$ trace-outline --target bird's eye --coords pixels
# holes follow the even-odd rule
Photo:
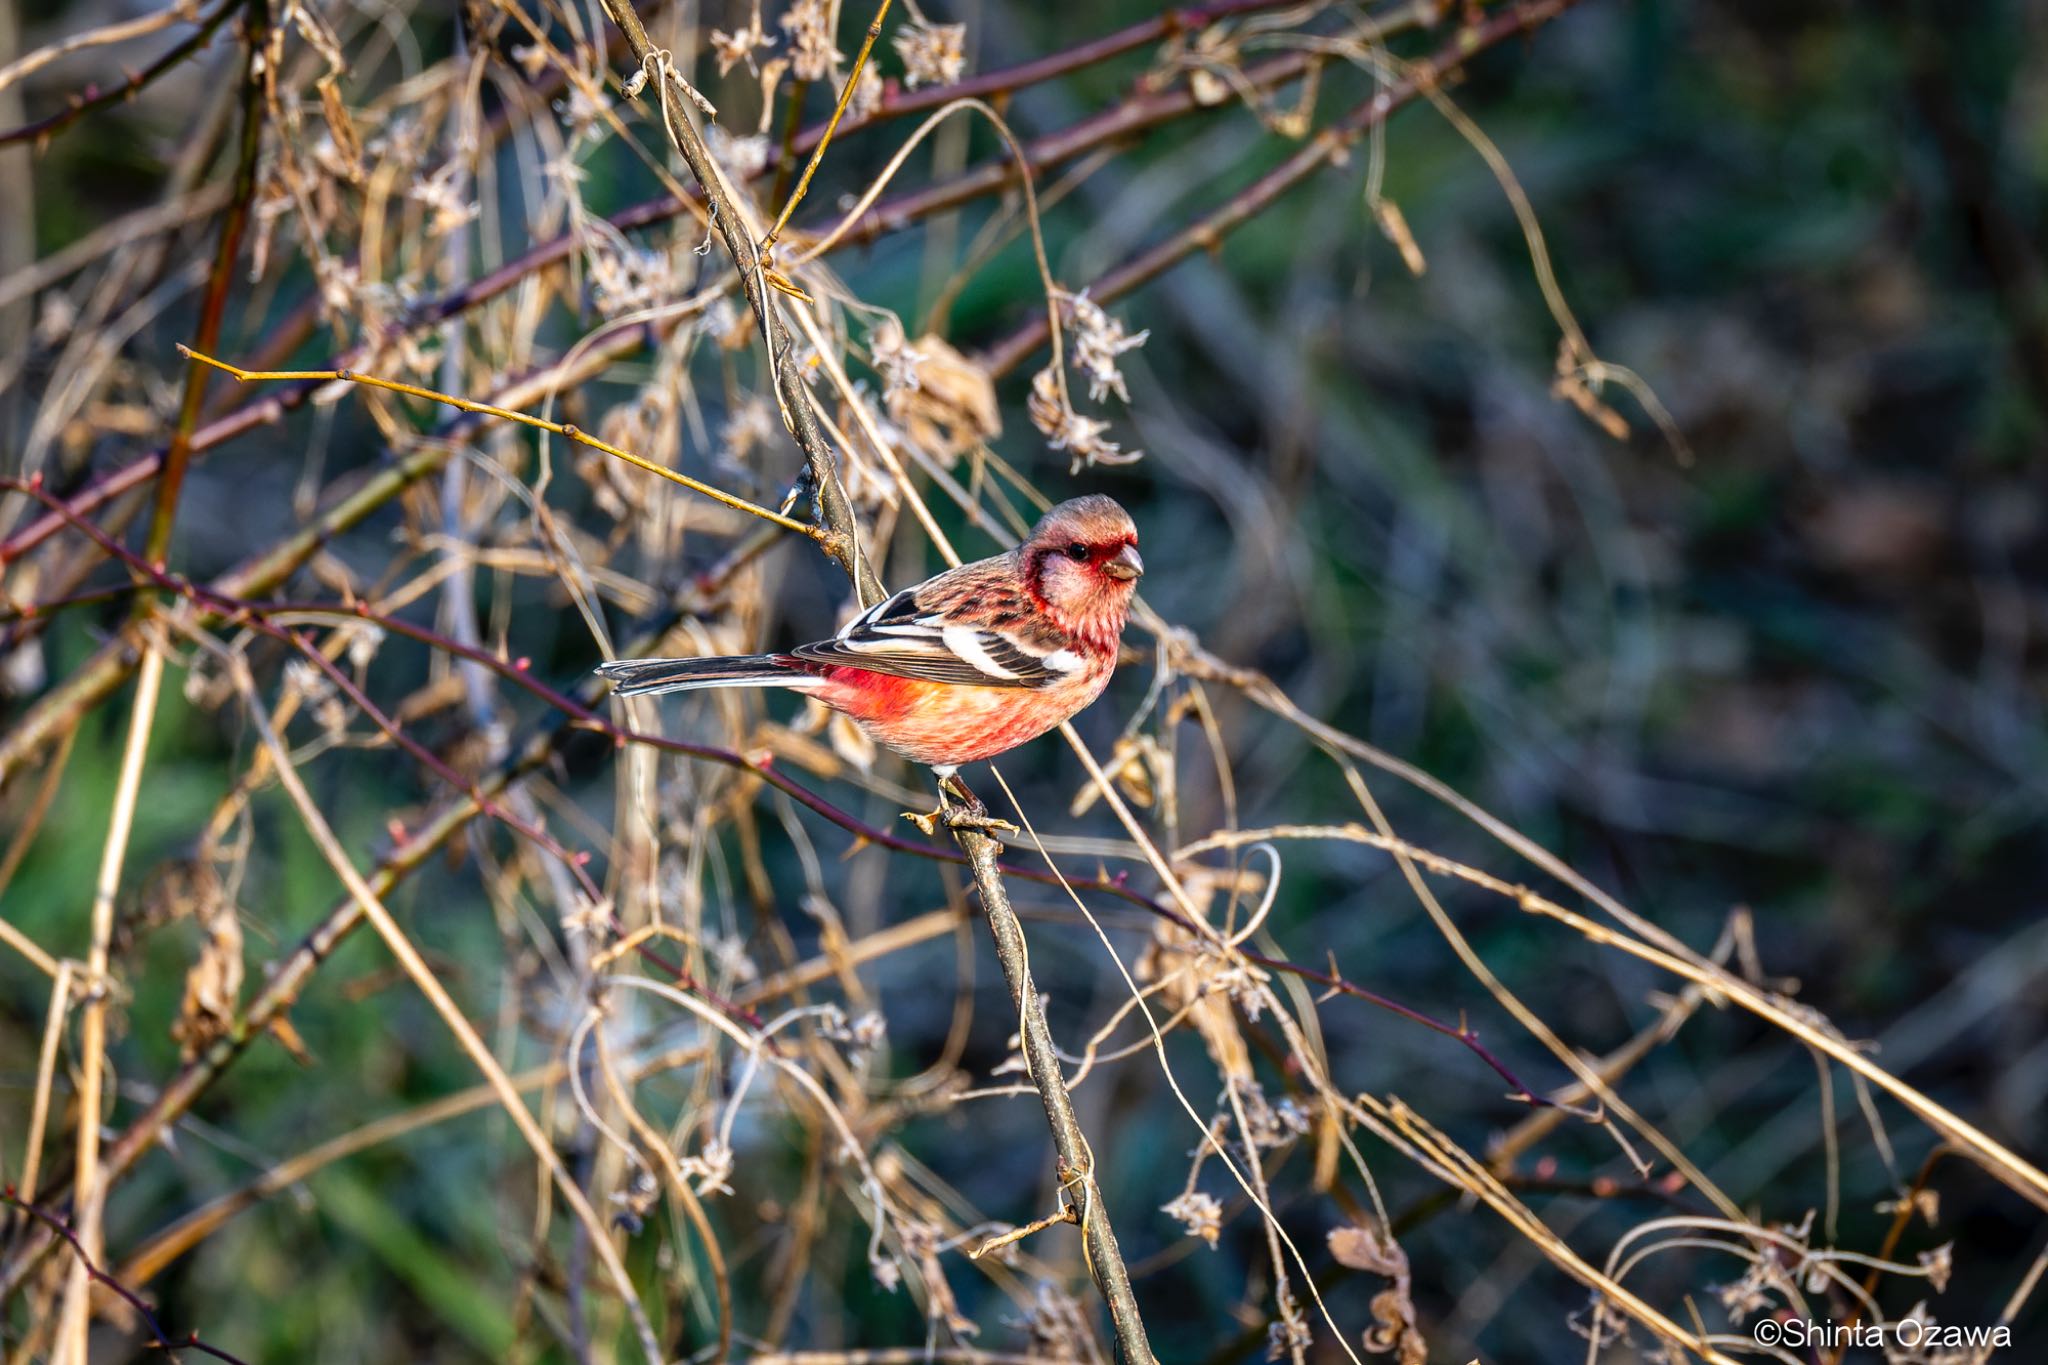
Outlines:
[[[1081,542],[1074,542],[1067,547],[1065,552],[1070,559],[1079,562],[1083,562],[1090,558],[1090,548]]]

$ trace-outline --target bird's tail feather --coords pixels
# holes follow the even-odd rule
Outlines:
[[[599,665],[595,671],[614,682],[616,696],[636,696],[703,688],[769,686],[803,686],[815,680],[784,655],[761,654],[757,655],[668,659],[632,659],[612,661]]]

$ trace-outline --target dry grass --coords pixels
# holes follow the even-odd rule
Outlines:
[[[1613,385],[1684,455],[1677,426],[1635,373],[1596,354],[1559,285],[1530,196],[1452,90],[1466,63],[1499,45],[1537,61],[1563,0],[1456,9],[1231,3],[1183,11],[1044,55],[981,43],[981,72],[964,70],[963,34],[918,13],[736,5],[706,20],[500,0],[453,37],[429,16],[312,4],[165,14],[74,34],[0,72],[0,84],[108,47],[221,29],[199,58],[222,85],[159,200],[104,225],[105,253],[23,265],[57,358],[38,383],[0,514],[13,711],[0,744],[9,879],[58,837],[46,823],[82,736],[122,735],[89,904],[7,909],[0,936],[41,1023],[5,1161],[18,1203],[0,1250],[9,1360],[108,1359],[161,1329],[237,1350],[238,1304],[189,1276],[160,1328],[96,1284],[152,1288],[312,1179],[445,1124],[488,1155],[489,1187],[409,1189],[390,1206],[424,1222],[442,1199],[487,1205],[505,1254],[471,1342],[519,1359],[1144,1360],[1147,1333],[1231,1357],[1448,1359],[1403,1236],[1436,1208],[1388,1204],[1419,1181],[1454,1193],[1474,1267],[1516,1245],[1584,1291],[1584,1311],[1541,1329],[1555,1350],[1723,1361],[1755,1353],[1760,1315],[1882,1322],[1941,1290],[1970,1247],[1895,1255],[1928,1190],[1897,1175],[1886,1114],[2045,1210],[2048,1175],[1764,976],[1742,914],[1716,946],[1689,945],[1419,767],[1330,724],[1189,624],[1144,608],[1113,700],[995,778],[1026,838],[930,842],[891,818],[925,783],[838,721],[728,695],[671,707],[603,700],[582,669],[619,653],[734,651],[846,612],[929,565],[986,553],[1071,489],[1185,477],[1128,434],[1124,367],[1143,359],[1117,301],[1357,160],[1391,259],[1420,274],[1429,254],[1383,187],[1389,117],[1445,118],[1500,182],[1559,337],[1554,392],[1609,438],[1630,433]],[[1728,1192],[1640,1075],[1708,1011],[1737,1009],[1815,1067],[1828,1185],[1764,1202]],[[1064,276],[1043,223],[1130,147],[1230,120],[1261,130],[1275,159],[1234,191],[1192,196],[1098,279]],[[1298,857],[1381,854],[1513,1044],[1331,952],[1316,914],[1284,898]],[[167,1178],[252,1050],[288,1052],[305,1114],[349,1119],[262,1146],[235,1182]],[[1578,1034],[1552,978],[1492,959],[1479,925],[1504,906],[1537,925],[1544,958],[1653,968],[1633,1037]],[[291,1022],[312,992],[376,1035],[482,1078],[422,1098],[327,1062]],[[1006,334],[966,336],[883,309],[907,258],[949,302],[1000,263],[1033,283]],[[169,724],[206,737],[207,787],[163,867],[137,866]],[[1330,1014],[1381,1006],[1378,1028],[1428,1039],[1428,1076],[1360,1072],[1329,1045]],[[1055,132],[1026,138],[1006,122],[1012,99],[1108,67],[1125,92]],[[147,940],[186,918],[199,928],[172,1013],[139,1009]],[[1212,1247],[1242,1259],[1240,1300],[1188,1305],[1149,1288]],[[202,471],[233,442],[282,475],[235,508]],[[399,975],[337,982],[325,964],[366,923]],[[1837,1240],[1840,1205],[1889,1199],[1899,1212],[1882,1247]],[[986,918],[1012,993],[992,1001],[970,979]],[[189,317],[192,363],[124,341]],[[1622,1233],[1579,1236],[1558,1201],[1626,1214]],[[112,605],[111,630],[79,656],[72,620]],[[59,138],[102,115],[91,99],[28,136]],[[1313,776],[1257,761],[1282,741],[1312,754]],[[218,529],[245,516],[248,539],[210,568]],[[1059,1156],[1019,1119],[1039,1094]],[[626,176],[656,197],[603,216]],[[400,1025],[412,990],[445,1034]],[[1837,1125],[1837,1075],[1866,1122]],[[1403,830],[1460,830],[1457,855]],[[855,250],[906,237],[918,256]]]

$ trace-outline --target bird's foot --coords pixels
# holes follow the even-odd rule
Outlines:
[[[956,772],[942,771],[939,778],[940,800],[938,808],[928,813],[902,812],[903,816],[928,836],[935,835],[940,825],[952,831],[969,830],[1000,841],[1005,835],[1015,835],[1023,832],[1015,824],[990,815],[985,806],[960,780]]]
[[[960,806],[946,807],[941,813],[942,822],[953,831],[967,830],[976,832],[1000,842],[1004,836],[1022,834],[1020,827],[1006,820],[991,815],[978,802],[970,807]]]

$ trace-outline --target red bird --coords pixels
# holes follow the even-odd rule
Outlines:
[[[778,686],[796,689],[847,715],[881,745],[935,769],[943,789],[979,806],[957,779],[958,766],[999,755],[1058,726],[1099,697],[1113,671],[1136,580],[1144,573],[1135,528],[1124,508],[1106,496],[1090,494],[1051,508],[1015,550],[946,571],[865,611],[831,639],[781,653],[686,659],[614,661],[598,667],[622,697],[710,687]]]

